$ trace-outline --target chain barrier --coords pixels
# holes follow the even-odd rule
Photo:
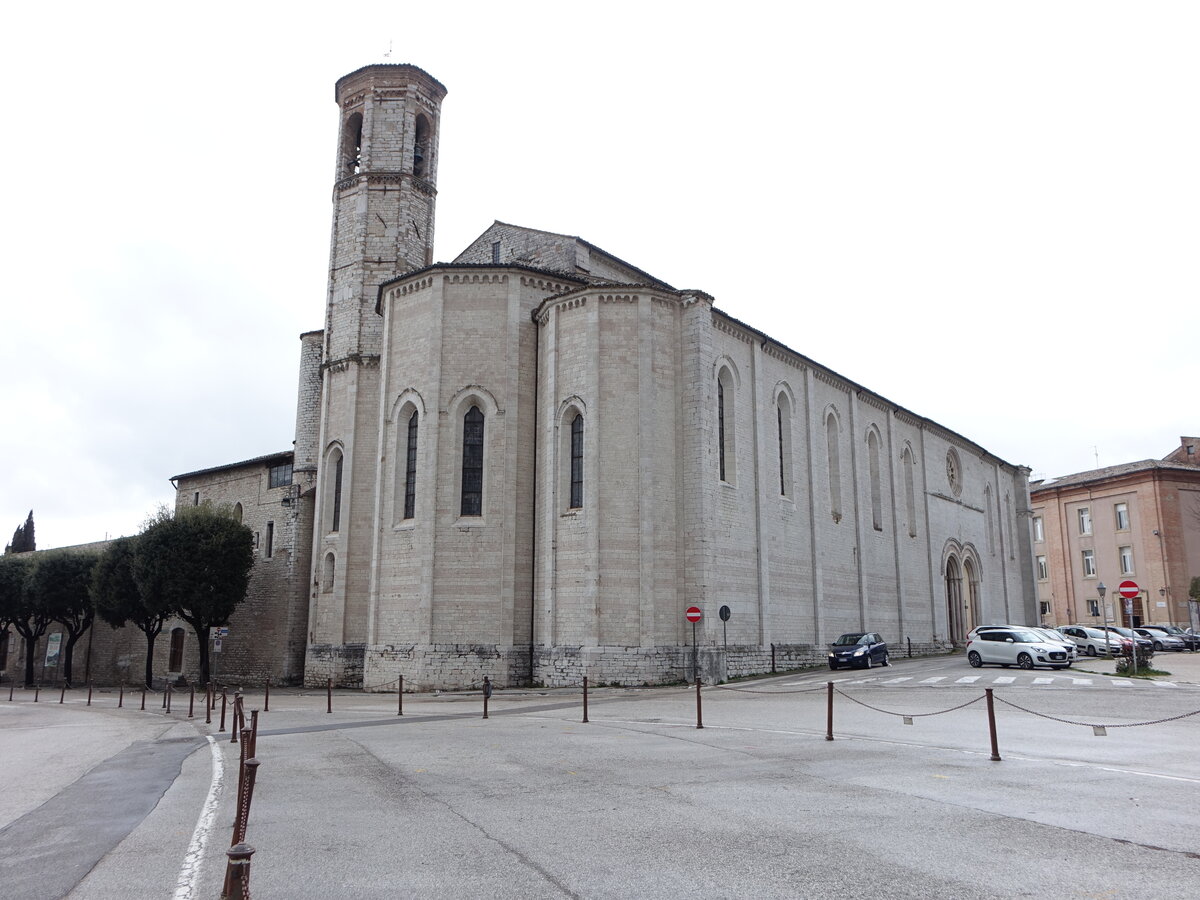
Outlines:
[[[881,713],[898,717],[907,718],[927,717],[939,715],[965,708],[984,699],[986,695],[980,695],[971,700],[948,709],[924,713],[898,713],[872,706],[845,693],[839,689],[835,688],[836,693],[857,704]]]
[[[1065,724],[1104,729],[1113,728],[1136,727],[1161,724],[1186,718],[1200,714],[1200,710],[1193,711],[1151,721],[1113,724],[1082,722],[1063,718],[1031,710],[1006,700],[998,696],[994,696],[997,701],[1018,710],[1035,716],[1052,720]]]

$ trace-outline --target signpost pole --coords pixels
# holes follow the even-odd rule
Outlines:
[[[693,635],[693,676],[698,683],[700,678],[698,668],[698,654],[697,637],[696,622],[692,621]]]

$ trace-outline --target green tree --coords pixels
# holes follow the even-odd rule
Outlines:
[[[199,644],[201,683],[209,682],[209,637],[211,627],[227,624],[230,616],[245,598],[254,559],[252,531],[236,520],[229,509],[203,505],[184,509],[173,516],[164,510],[154,517],[139,536],[134,554],[133,571],[141,595],[159,598],[192,627]]]
[[[36,559],[26,583],[26,591],[33,606],[53,621],[62,624],[67,636],[63,654],[63,678],[67,686],[71,687],[73,654],[76,643],[92,624],[96,612],[90,593],[92,574],[97,558],[96,554],[73,551],[53,551],[44,553]]]
[[[0,558],[0,605],[5,611],[5,617],[22,637],[24,642],[25,662],[24,685],[29,688],[34,682],[34,664],[37,642],[45,632],[52,619],[48,612],[35,603],[27,586],[35,563],[31,557],[14,555]]]
[[[35,529],[32,510],[30,510],[25,523],[16,529],[11,544],[5,546],[5,554],[26,552],[36,550]]]
[[[100,557],[93,572],[91,591],[98,615],[115,630],[129,623],[134,624],[146,636],[145,683],[149,688],[153,681],[153,655],[155,642],[171,612],[170,606],[153,595],[143,597],[134,577],[133,568],[138,538],[123,537],[113,541]]]

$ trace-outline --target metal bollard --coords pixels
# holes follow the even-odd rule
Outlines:
[[[775,645],[773,642],[771,645],[771,673],[776,675],[776,650]]]
[[[193,685],[190,688],[188,717],[189,719],[194,717],[194,709],[195,689]]]
[[[264,694],[264,703],[263,712],[269,711],[270,679],[267,677]]]
[[[583,677],[583,714],[582,723],[589,723],[588,712],[588,678],[585,674]]]
[[[141,694],[141,708],[140,706],[141,711],[145,711],[146,693],[146,688],[143,687]]]
[[[225,723],[226,719],[227,694],[223,689],[221,697],[221,712],[219,728],[219,732],[224,732],[226,729]]]
[[[166,714],[170,714],[171,710],[171,705],[173,690],[172,685],[168,682],[165,694],[165,710]]]
[[[701,678],[697,676],[695,685],[696,689],[696,705],[697,721],[696,728],[701,729],[704,727],[702,723],[701,690]]]
[[[991,761],[1001,761],[1001,757],[999,753],[993,701],[993,694],[991,688],[985,688],[988,716],[990,740],[991,744]]]
[[[34,703],[39,702],[40,684],[36,685],[35,684]]]
[[[827,729],[825,738],[828,742],[834,740],[833,731],[833,723],[834,683],[831,681],[827,683]]]
[[[488,702],[492,692],[489,677],[485,675],[483,683],[483,695],[484,699],[483,708],[483,714],[482,718],[487,719],[488,717]]]
[[[403,713],[403,675],[401,674],[398,679],[398,710],[397,715],[402,717]]]
[[[123,681],[120,685],[119,699],[118,708],[123,708]]]
[[[327,713],[332,714],[332,677],[327,680]]]
[[[250,736],[249,753],[251,757],[256,756],[256,748],[259,710],[252,710],[251,715]]]
[[[91,706],[93,691],[93,686],[89,681],[88,685],[88,689],[87,706]]]
[[[66,687],[65,682],[60,693],[60,704],[64,703],[65,693]]]
[[[234,694],[233,715],[231,726],[231,738],[230,743],[237,743],[240,730],[245,725],[242,703],[242,695],[239,688]]]
[[[222,900],[241,900],[250,896],[249,891],[251,857],[255,853],[255,848],[245,843],[237,843],[227,851],[228,861],[225,882],[222,894]]]
[[[9,700],[10,702],[13,700],[13,696],[15,685],[15,681],[14,684],[10,684],[10,689]]]

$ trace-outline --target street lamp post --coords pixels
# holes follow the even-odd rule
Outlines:
[[[1111,650],[1110,637],[1108,625],[1108,612],[1105,598],[1107,589],[1103,582],[1100,582],[1097,589],[1100,598],[1102,611],[1104,620],[1104,629],[1106,642],[1105,647],[1108,655],[1112,655]]]

